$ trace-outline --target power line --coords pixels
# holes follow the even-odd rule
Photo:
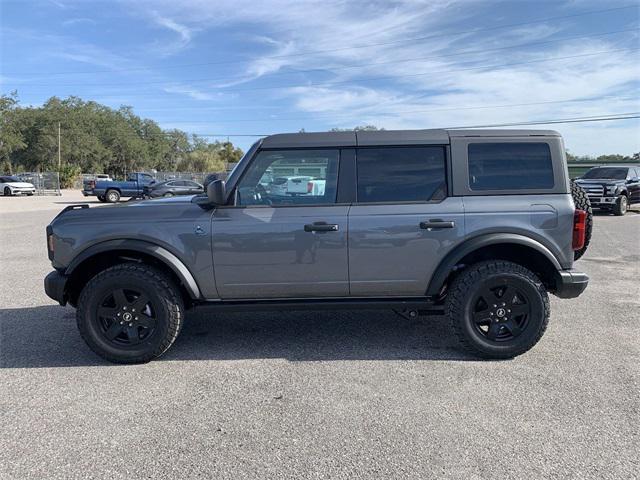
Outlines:
[[[266,56],[241,60],[233,60],[170,65],[157,67],[135,67],[123,69],[114,69],[97,71],[55,72],[15,72],[5,73],[5,75],[32,75],[37,76],[82,74],[93,73],[112,73],[122,71],[128,72],[133,71],[156,69],[179,68],[198,66],[232,64],[244,63],[255,60],[286,58],[327,53],[380,46],[395,45],[401,43],[417,42],[434,38],[471,34],[486,31],[490,31],[558,20],[614,11],[618,11],[633,8],[638,8],[636,4],[617,7],[615,7],[559,16],[550,17],[534,20],[468,30],[395,40],[394,41],[375,43],[313,51],[300,52],[293,54],[287,54]]]
[[[580,123],[622,120],[635,119],[640,118],[640,112],[632,112],[630,113],[614,114],[602,116],[569,118],[567,119],[539,120],[515,123],[506,123],[466,126],[452,127],[448,127],[445,129],[464,129],[487,128],[514,126],[525,126],[538,125],[555,124]]]
[[[269,77],[293,75],[303,73],[324,72],[333,73],[337,70],[372,67],[383,65],[420,61],[441,58],[449,58],[455,56],[498,51],[550,44],[573,40],[606,36],[622,33],[635,32],[640,31],[638,28],[633,28],[594,34],[571,36],[548,41],[534,42],[486,49],[466,50],[456,50],[445,54],[433,55],[425,57],[413,57],[397,60],[379,62],[344,65],[330,67],[306,69],[294,69],[284,72],[278,72],[270,73]],[[24,87],[48,87],[52,86],[63,87],[82,86],[80,87],[131,85],[169,84],[175,82],[174,80],[164,80],[160,81],[121,82],[77,83],[25,83]],[[191,79],[179,79],[180,82],[216,82],[233,81],[235,80],[227,75],[226,77]],[[474,62],[471,60],[461,64]]]
[[[225,119],[224,123],[259,122],[285,121],[306,120],[314,120],[326,118],[366,116],[367,115],[374,115],[378,116],[389,115],[411,114],[468,110],[492,109],[497,108],[508,108],[568,103],[579,103],[600,101],[623,100],[640,100],[637,96],[615,97],[610,96],[584,99],[572,99],[510,104],[491,105],[448,108],[432,108],[416,110],[402,110],[383,112],[379,111],[371,112],[364,112],[338,113],[289,117],[252,118],[240,119]],[[213,123],[217,120],[197,120],[185,121],[157,120],[157,122],[175,124],[182,124]]]
[[[614,121],[634,119],[640,118],[640,112],[629,112],[627,113],[603,114],[596,116],[577,117],[560,119],[536,120],[516,122],[461,126],[451,127],[446,127],[446,129],[453,129],[491,128],[513,126],[524,126],[554,124],[579,123],[585,123],[605,121]],[[211,133],[191,133],[191,135],[202,137],[265,137],[273,134],[245,134]],[[148,133],[143,136],[164,136],[171,135],[170,131],[160,133]],[[141,137],[141,135],[135,134],[125,134],[119,136],[134,136]]]

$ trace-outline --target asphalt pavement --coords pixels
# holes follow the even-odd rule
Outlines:
[[[64,205],[82,200],[76,192],[66,192],[62,198],[0,198],[0,479],[262,478],[453,478],[457,479],[512,478],[638,478],[640,463],[640,210],[631,211],[624,217],[596,215],[593,242],[585,258],[575,264],[592,278],[586,293],[578,299],[562,300],[552,297],[552,316],[547,332],[535,349],[511,361],[479,361],[462,353],[442,317],[407,320],[387,310],[340,313],[320,312],[222,314],[214,317],[190,316],[176,344],[163,358],[145,365],[115,366],[100,359],[85,346],[76,329],[73,308],[56,306],[44,293],[41,281],[51,268],[46,256],[44,227]]]

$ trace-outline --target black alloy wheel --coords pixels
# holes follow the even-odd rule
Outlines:
[[[150,339],[156,329],[156,310],[147,295],[137,289],[119,288],[104,297],[97,308],[95,319],[98,323],[98,328],[105,340],[117,346],[123,347],[135,345]]]
[[[471,314],[476,331],[490,341],[501,342],[511,340],[520,335],[526,328],[531,312],[531,305],[525,293],[502,280],[497,279],[483,287],[475,296],[472,302],[472,310]]]
[[[11,191],[9,187],[5,187],[4,190],[4,196],[11,196]]]

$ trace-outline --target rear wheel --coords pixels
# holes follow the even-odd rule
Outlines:
[[[588,248],[592,236],[593,220],[593,213],[590,201],[586,192],[583,188],[578,185],[572,180],[571,183],[571,192],[576,209],[584,210],[587,214],[585,226],[585,241],[582,248],[574,251],[574,260],[577,260],[583,256]]]
[[[497,260],[477,263],[467,268],[453,281],[446,299],[445,311],[459,340],[465,349],[480,357],[501,359],[514,357],[528,351],[539,341],[547,327],[550,311],[548,295],[543,284],[531,271],[515,263]]]
[[[120,194],[117,190],[111,189],[106,192],[105,197],[107,202],[111,203],[115,203],[119,201],[120,199]]]
[[[622,216],[625,215],[628,209],[628,199],[626,195],[622,194],[618,198],[614,207],[613,210],[614,215],[618,216]]]
[[[144,363],[160,356],[173,344],[182,326],[184,315],[184,308],[178,289],[170,279],[160,271],[150,266],[130,263],[125,263],[104,270],[89,281],[80,295],[76,317],[79,330],[86,343],[95,353],[112,362],[119,363]]]

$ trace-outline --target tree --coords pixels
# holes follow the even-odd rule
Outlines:
[[[26,147],[26,143],[18,125],[16,112],[18,104],[17,92],[13,91],[10,95],[0,95],[0,162],[2,162],[2,169],[11,174],[13,170],[10,155],[15,151]]]
[[[79,170],[89,173],[108,173],[121,176],[133,170],[154,170],[174,171],[179,168],[187,168],[192,171],[220,171],[225,169],[226,163],[237,161],[242,155],[242,151],[229,142],[210,142],[177,129],[163,130],[155,121],[137,116],[129,105],[115,109],[73,96],[63,99],[53,96],[40,107],[20,107],[15,93],[1,96],[0,107],[0,167],[9,172],[16,169],[35,170],[58,170],[58,123],[61,127],[61,173],[73,177]]]
[[[379,128],[373,125],[363,125],[361,126],[357,126],[352,129],[348,129],[334,128],[331,129],[332,132],[351,131],[375,131],[384,130],[384,128]]]

